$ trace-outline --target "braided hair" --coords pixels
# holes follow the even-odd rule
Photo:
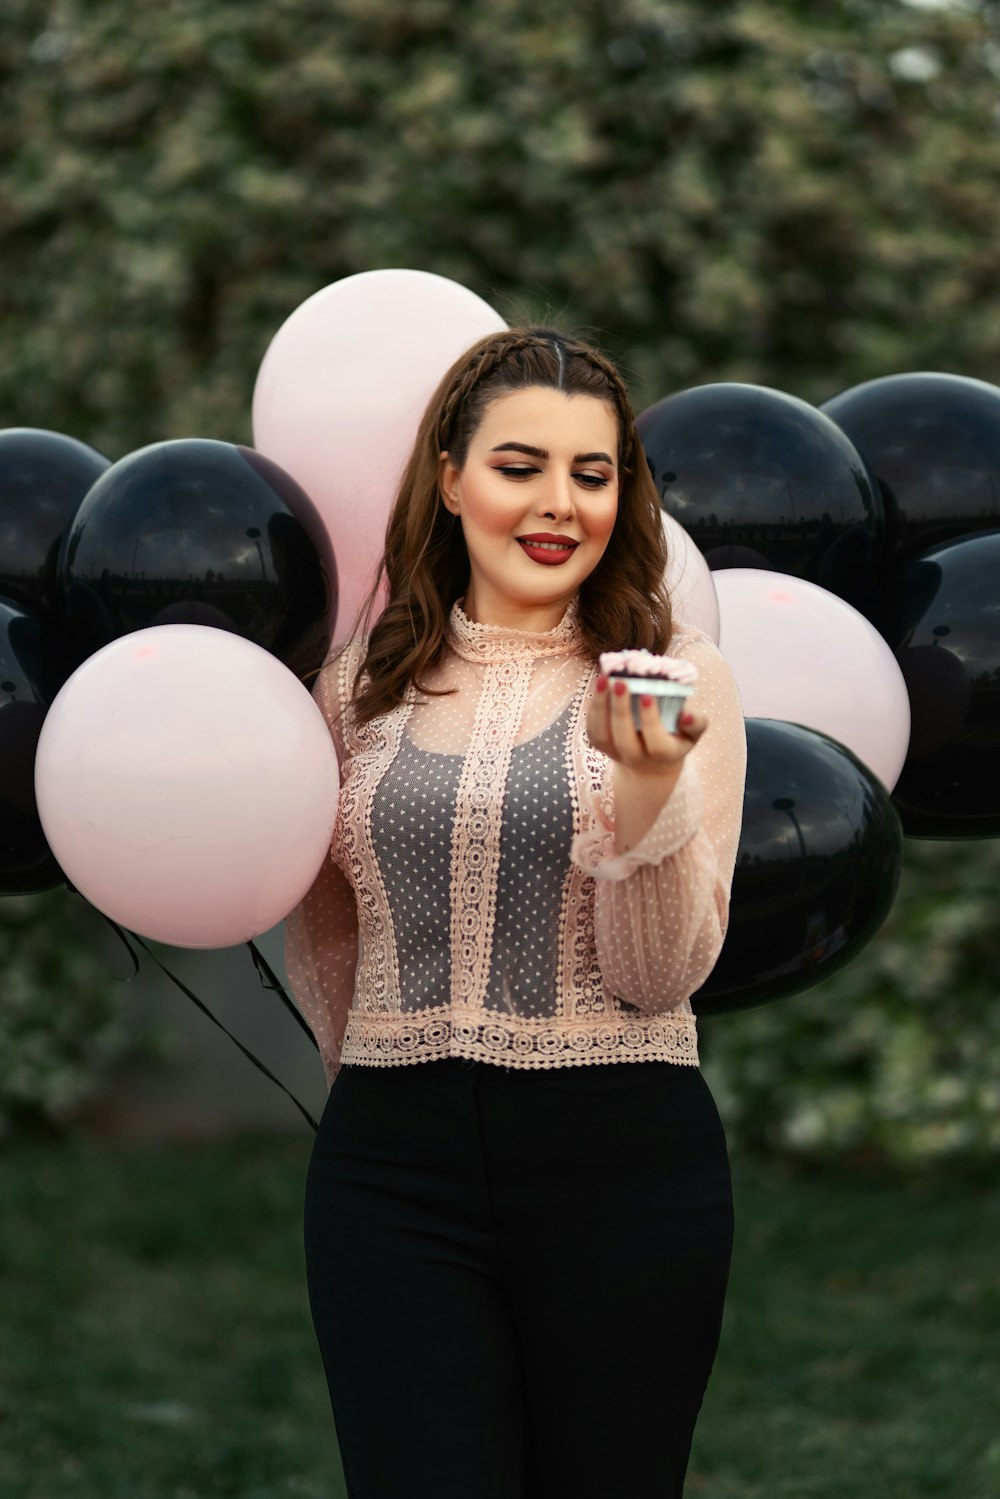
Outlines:
[[[385,549],[374,583],[355,622],[355,634],[369,618],[386,579],[389,601],[371,629],[354,687],[353,710],[360,723],[401,704],[410,685],[430,694],[419,679],[443,653],[449,609],[465,593],[471,567],[461,528],[440,500],[439,455],[446,451],[459,470],[489,405],[501,395],[538,386],[601,399],[615,411],[618,431],[619,506],[614,529],[601,560],[579,589],[580,621],[586,646],[594,658],[605,649],[635,647],[664,651],[671,637],[671,609],[665,583],[667,553],[658,495],[638,437],[628,391],[616,366],[591,344],[546,327],[522,327],[489,335],[472,346],[445,374],[427,406],[387,524]]]

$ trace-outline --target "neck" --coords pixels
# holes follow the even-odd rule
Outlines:
[[[555,629],[565,615],[571,595],[555,600],[537,604],[525,604],[506,598],[484,598],[477,594],[474,583],[470,581],[462,608],[470,622],[529,632],[543,632]]]

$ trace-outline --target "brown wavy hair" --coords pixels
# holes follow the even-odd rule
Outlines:
[[[442,657],[451,605],[464,596],[470,576],[470,563],[461,525],[443,504],[439,486],[439,454],[447,450],[459,471],[464,466],[471,442],[491,402],[505,394],[538,386],[606,401],[618,417],[619,502],[615,524],[603,556],[578,590],[584,646],[595,660],[601,651],[629,647],[664,652],[672,635],[671,606],[665,580],[667,549],[658,495],[635,426],[635,418],[624,381],[612,362],[590,344],[546,327],[523,327],[485,336],[458,359],[442,378],[426,409],[387,524],[385,548],[373,586],[361,605],[352,634],[357,635],[369,620],[385,577],[389,601],[368,634],[367,648],[353,685],[352,698],[355,720],[362,724],[404,702],[409,687],[431,694],[419,679]]]

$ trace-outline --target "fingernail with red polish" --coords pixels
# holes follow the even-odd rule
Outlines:
[[[642,694],[640,701],[642,707],[647,708],[651,707],[653,703],[652,696],[648,694]]]
[[[596,691],[601,694],[607,690],[608,682],[607,678],[603,675],[599,675],[596,682]]]
[[[614,686],[615,695],[620,696],[626,693],[626,684],[621,681],[617,681]]]
[[[693,722],[693,715],[690,713],[682,713],[680,720],[681,724],[688,724]]]

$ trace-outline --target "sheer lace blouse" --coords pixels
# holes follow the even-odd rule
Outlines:
[[[710,636],[683,624],[667,649],[696,663],[699,675],[693,701],[708,717],[708,728],[685,759],[675,789],[646,835],[627,853],[615,855],[613,762],[590,744],[584,727],[598,667],[584,654],[575,599],[555,630],[533,633],[471,622],[457,602],[451,610],[447,651],[425,685],[456,690],[444,698],[411,692],[401,706],[363,726],[352,722],[350,688],[364,653],[359,640],[324,665],[313,691],[337,748],[343,782],[329,855],[309,892],[285,920],[285,958],[290,988],[315,1037],[331,1085],[341,1064],[396,1065],[455,1055],[522,1069],[639,1058],[698,1065],[696,1023],[689,999],[713,969],[724,939],[743,808],[747,743],[741,705],[732,672]]]

